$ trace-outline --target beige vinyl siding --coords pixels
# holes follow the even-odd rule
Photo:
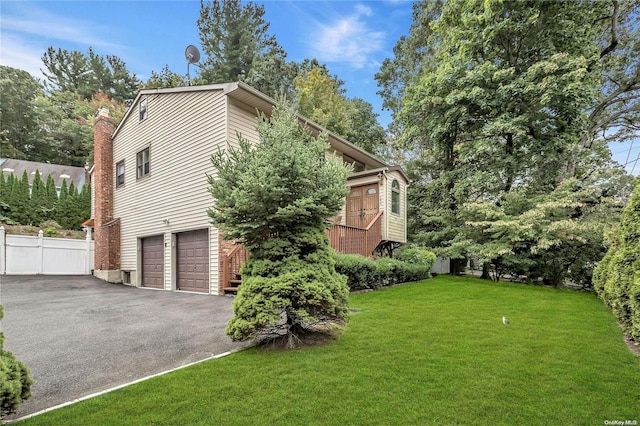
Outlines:
[[[241,133],[242,137],[255,143],[259,142],[259,136],[256,129],[257,121],[257,113],[255,107],[253,109],[237,100],[229,98],[228,102],[228,129],[227,140],[229,145],[238,148],[238,140],[237,133]]]
[[[210,156],[219,148],[225,149],[227,131],[225,109],[226,98],[220,90],[203,92],[151,94],[146,96],[148,112],[146,120],[139,121],[138,104],[131,105],[135,113],[130,114],[119,130],[114,141],[114,162],[125,160],[125,185],[114,189],[114,216],[121,219],[121,270],[138,270],[138,238],[156,235],[164,235],[165,245],[165,289],[175,289],[175,279],[172,275],[174,240],[172,235],[179,232],[210,228],[210,272],[209,279],[211,292],[216,293],[218,281],[218,231],[211,227],[207,211],[212,204],[206,176],[215,172],[210,162]],[[136,153],[150,147],[150,174],[140,179],[136,179]]]
[[[387,172],[387,178],[385,184],[385,199],[386,231],[386,240],[404,243],[407,241],[406,228],[407,219],[406,198],[406,194],[407,186],[406,182],[400,173],[396,171]],[[398,182],[400,187],[400,210],[399,214],[392,213],[392,183],[395,178]]]

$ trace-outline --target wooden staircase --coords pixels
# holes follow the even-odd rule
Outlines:
[[[236,294],[239,286],[242,283],[240,271],[242,265],[250,255],[250,253],[244,246],[236,245],[222,258],[222,288],[223,294]]]
[[[328,236],[331,247],[340,253],[351,254],[359,254],[366,257],[375,257],[375,251],[382,242],[382,221],[383,211],[380,211],[366,228],[359,228],[351,226],[335,224],[330,227],[326,232]],[[236,245],[229,252],[222,256],[221,264],[222,268],[222,285],[221,287],[223,294],[236,294],[242,282],[240,271],[242,265],[250,255],[250,252],[241,245]]]

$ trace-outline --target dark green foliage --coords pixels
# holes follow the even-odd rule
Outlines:
[[[410,249],[404,260],[384,258],[374,260],[363,256],[350,254],[335,253],[336,265],[336,272],[347,276],[347,284],[350,290],[376,289],[400,283],[417,281],[430,278],[431,269],[435,260],[435,255],[426,249]]]
[[[8,414],[14,413],[21,402],[27,399],[31,396],[31,392],[30,387],[33,382],[29,375],[29,370],[24,364],[17,360],[13,353],[4,350],[4,335],[0,331],[0,418]],[[0,321],[3,317],[3,308],[0,304]]]
[[[12,220],[18,223],[26,225],[31,224],[29,210],[29,189],[28,176],[26,170],[24,170],[21,180],[14,177],[12,187],[11,197],[9,200],[10,216]]]
[[[0,66],[0,156],[4,158],[27,159],[35,161],[44,161],[46,158],[41,151],[42,146],[41,133],[39,127],[39,113],[36,107],[37,99],[43,95],[43,88],[35,78],[25,71],[5,66]]]
[[[640,180],[638,180],[632,196],[623,211],[620,226],[609,250],[596,269],[594,275],[594,288],[596,292],[612,310],[624,329],[631,334],[634,339],[640,342]]]
[[[348,311],[348,303],[345,277],[335,272],[331,251],[326,236],[311,229],[307,234],[295,237],[305,245],[285,249],[290,255],[280,259],[271,256],[270,248],[265,249],[264,257],[255,254],[247,260],[242,269],[243,283],[233,305],[235,317],[228,322],[227,333],[235,340],[244,340],[249,336],[258,336],[262,339],[272,339],[285,336],[289,339],[288,346],[295,346],[296,338],[300,338],[309,333],[333,334],[342,323],[346,322]],[[284,244],[272,244],[284,246],[290,244],[287,240]],[[274,252],[281,251],[273,246]]]
[[[41,178],[39,170],[37,170],[32,181],[29,205],[30,222],[31,224],[38,225],[46,219],[44,207],[46,196],[46,190],[45,185]]]
[[[301,127],[295,113],[282,105],[277,105],[269,119],[263,116],[259,118],[257,128],[260,140],[255,146],[238,134],[239,146],[212,156],[212,163],[217,172],[217,177],[209,176],[210,191],[214,198],[214,206],[208,213],[226,238],[236,240],[251,250],[251,257],[245,264],[242,271],[243,282],[233,303],[235,317],[230,320],[226,332],[235,340],[244,340],[255,337],[263,339],[283,337],[288,347],[295,345],[303,336],[313,333],[331,334],[347,321],[348,308],[346,279],[335,271],[327,237],[324,233],[327,219],[335,214],[342,206],[346,192],[344,184],[350,169],[337,159],[324,157],[329,146],[324,135],[313,137],[307,127]]]
[[[58,200],[55,206],[55,220],[64,228],[68,223],[68,213],[70,205],[70,200],[69,191],[66,178],[62,183]]]
[[[638,2],[600,1],[568,2],[546,1],[509,2],[488,0],[416,2],[410,34],[396,43],[393,60],[385,60],[378,78],[385,106],[393,111],[397,146],[406,152],[407,169],[414,182],[409,188],[409,235],[415,241],[453,259],[480,258],[486,273],[491,267],[494,278],[502,274],[525,275],[525,279],[559,286],[566,278],[589,289],[593,267],[602,256],[604,234],[611,221],[616,221],[620,209],[615,202],[625,198],[625,185],[611,159],[607,142],[636,136],[640,77],[638,70]]]
[[[42,71],[46,77],[46,84],[48,88],[60,92],[74,93],[78,98],[88,100],[100,92],[109,94],[110,98],[120,102],[128,102],[132,101],[141,82],[136,75],[129,72],[125,64],[119,57],[112,55],[103,56],[95,53],[90,47],[87,54],[77,51],[70,51],[58,48],[57,50],[50,46],[41,58],[46,69]]]
[[[55,186],[55,182],[51,174],[47,178],[45,185],[45,198],[42,206],[44,214],[45,220],[55,220],[55,206],[58,199],[57,191]]]
[[[203,51],[206,56],[201,62],[199,82],[205,83],[219,83],[235,81],[244,81],[264,93],[274,97],[291,94],[296,68],[295,64],[286,61],[286,53],[273,36],[268,34],[269,23],[264,19],[265,7],[249,1],[243,5],[240,0],[213,0],[209,2],[201,0],[200,15],[197,24]]]
[[[432,252],[425,248],[408,245],[405,245],[398,250],[395,255],[397,259],[406,262],[414,264],[429,266],[429,270],[432,267],[436,259],[436,255]]]

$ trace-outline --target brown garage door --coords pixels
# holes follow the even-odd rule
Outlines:
[[[142,263],[142,286],[154,288],[164,288],[164,237],[162,235],[151,237],[141,239]]]
[[[180,233],[176,235],[177,245],[177,286],[178,290],[202,292],[209,292],[209,246],[208,229],[193,231]]]

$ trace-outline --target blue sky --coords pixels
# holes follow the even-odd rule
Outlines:
[[[174,72],[186,73],[184,50],[189,43],[200,47],[196,23],[199,15],[200,2],[188,0],[160,1],[1,1],[0,6],[0,63],[28,71],[40,79],[41,57],[48,46],[85,52],[91,46],[99,55],[113,54],[125,61],[129,69],[145,81],[153,70],[160,71],[166,63]],[[392,48],[400,37],[407,34],[411,23],[412,2],[400,0],[356,1],[338,1],[268,0],[256,2],[265,6],[265,19],[272,24],[269,31],[285,49],[290,60],[301,61],[306,58],[316,58],[344,81],[348,97],[361,97],[372,104],[381,124],[386,127],[390,120],[389,112],[381,110],[381,100],[376,93],[378,89],[374,76],[384,59],[392,56]],[[640,140],[633,143],[611,145],[613,156],[620,163],[639,159]],[[627,164],[627,170],[640,175],[640,162]]]

